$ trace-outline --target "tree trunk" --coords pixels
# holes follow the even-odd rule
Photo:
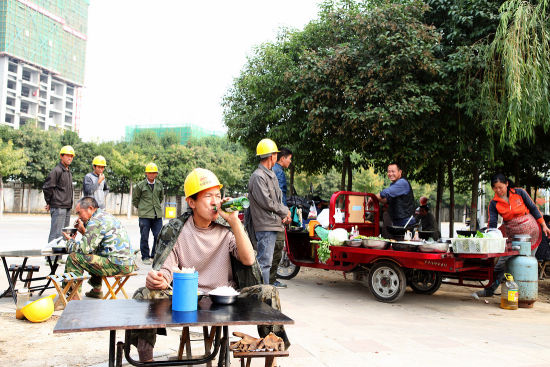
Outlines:
[[[444,168],[442,163],[438,163],[437,185],[437,194],[436,201],[435,218],[438,230],[441,231],[440,214],[441,205],[443,193],[444,181]]]
[[[519,161],[517,157],[514,157],[513,162],[514,175],[515,179],[515,183],[519,188],[520,184]]]
[[[352,166],[350,157],[349,154],[346,158],[347,162],[347,170],[348,180],[347,187],[347,191],[353,191],[352,188]]]
[[[132,179],[130,179],[130,189],[128,203],[127,207],[128,209],[127,214],[127,218],[130,219],[131,217],[132,205],[131,198],[132,200],[133,188]]]
[[[0,218],[3,217],[4,207],[4,190],[2,177],[0,174]]]
[[[450,206],[449,221],[449,235],[450,237],[454,237],[454,211],[455,207],[454,196],[454,180],[453,173],[452,160],[448,160],[448,171],[449,193],[450,194],[449,201]]]
[[[470,211],[470,230],[477,230],[477,212],[479,192],[479,168],[475,162],[472,172],[472,191]]]
[[[290,196],[292,196],[296,195],[294,187],[295,165],[291,164],[290,169],[290,174],[289,172],[290,180],[289,179],[290,186]]]
[[[31,203],[30,199],[31,195],[31,186],[29,183],[27,186],[27,214],[30,214],[31,212]]]
[[[343,159],[342,166],[341,177],[340,190],[343,191],[345,190],[346,177],[347,169],[346,165],[347,163],[346,159]]]
[[[123,214],[122,213],[123,199],[124,194],[122,191],[121,196],[121,202],[119,208],[119,215]]]
[[[177,216],[181,216],[182,214],[181,206],[182,200],[182,199],[181,195],[176,195],[176,204],[177,210],[176,208],[177,214]]]

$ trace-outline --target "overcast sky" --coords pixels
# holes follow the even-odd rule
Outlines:
[[[305,24],[317,17],[319,0],[222,0],[200,1],[181,0],[167,1],[115,0],[96,0],[90,2],[89,10],[85,86],[82,91],[79,128],[81,137],[85,140],[116,140],[123,137],[125,125],[157,123],[193,123],[206,128],[225,131],[222,116],[221,100],[235,77],[237,77],[253,47],[264,42],[275,40],[278,30],[284,26],[302,29]]]

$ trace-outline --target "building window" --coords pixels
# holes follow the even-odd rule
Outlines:
[[[7,114],[5,116],[5,122],[9,124],[13,124],[13,115]]]
[[[31,79],[31,72],[27,70],[23,70],[22,77],[22,79],[26,81],[30,81]]]
[[[16,89],[16,85],[15,82],[11,81],[8,81],[7,87],[10,89],[14,90]]]
[[[7,105],[11,106],[15,106],[15,99],[13,98],[8,97],[7,100]]]
[[[8,65],[8,68],[9,72],[17,73],[17,65],[15,64],[10,62]]]

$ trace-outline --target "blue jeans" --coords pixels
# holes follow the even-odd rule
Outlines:
[[[62,237],[62,228],[69,226],[70,222],[70,209],[64,208],[54,208],[50,207],[51,223],[49,236],[48,243],[57,238]]]
[[[257,259],[261,271],[264,284],[269,284],[270,271],[272,263],[273,256],[275,244],[277,237],[278,232],[272,231],[259,231],[254,233],[257,241]]]
[[[143,260],[150,258],[154,258],[156,246],[157,238],[160,231],[163,225],[162,218],[139,218],[139,223],[141,238],[140,242],[140,246],[141,256]],[[149,249],[149,230],[153,233],[154,240],[151,255]]]

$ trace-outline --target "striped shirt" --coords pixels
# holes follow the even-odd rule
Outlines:
[[[199,290],[207,292],[217,287],[227,285],[236,286],[232,275],[230,254],[238,258],[235,236],[229,229],[221,225],[213,223],[207,228],[202,228],[196,227],[192,215],[184,225],[171,252],[165,261],[160,271],[170,284],[172,281],[172,276],[173,268],[194,267],[199,275]]]

